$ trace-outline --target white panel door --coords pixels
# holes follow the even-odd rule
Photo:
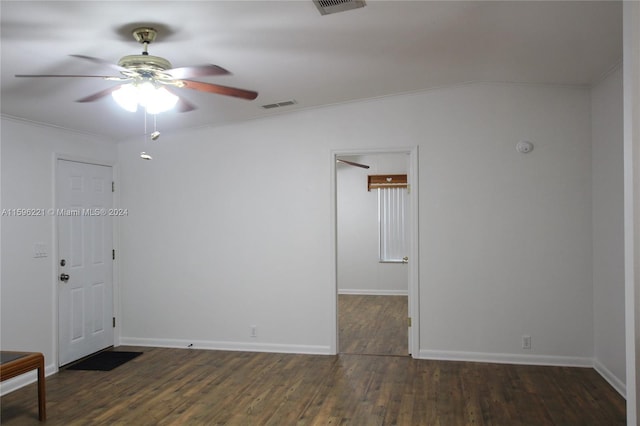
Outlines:
[[[112,207],[112,167],[62,160],[57,161],[57,198],[56,211],[58,230],[58,329],[59,365],[64,365],[105,348],[113,345],[113,274],[112,251],[113,244],[112,219],[109,211]]]

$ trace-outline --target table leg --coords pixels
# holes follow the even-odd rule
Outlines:
[[[38,373],[38,393],[39,415],[39,421],[46,421],[46,395],[45,386],[44,357],[42,357],[39,362]]]

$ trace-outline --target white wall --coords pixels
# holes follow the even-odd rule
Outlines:
[[[369,170],[339,163],[336,166],[337,226],[337,270],[338,292],[343,294],[408,295],[408,271],[407,264],[397,263],[380,263],[379,258],[379,232],[377,191],[367,191],[367,176],[373,174],[407,174],[409,169],[408,164],[408,154],[399,154],[385,153],[354,156],[339,156],[345,159],[363,164],[370,165]]]
[[[423,133],[423,148],[420,152],[421,347],[425,356],[491,359],[502,360],[497,354],[514,354],[506,359],[527,362],[544,359],[556,363],[581,363],[592,354],[592,312],[589,94],[587,90],[535,87],[516,87],[479,85],[459,89],[430,100],[435,104],[420,109],[430,117]],[[516,142],[523,139],[533,142],[535,149],[527,155],[515,151]],[[532,350],[521,349],[522,334],[532,336]]]
[[[122,230],[122,342],[264,350],[330,352],[335,334],[332,303],[335,292],[332,264],[331,151],[419,146],[420,220],[420,356],[579,364],[587,364],[593,354],[593,287],[592,272],[590,98],[588,89],[518,85],[474,84],[311,110],[215,128],[203,128],[163,137],[150,149],[136,139],[119,145],[122,184],[121,205],[131,213]],[[524,138],[535,143],[535,150],[527,155],[516,153],[515,144]],[[521,349],[521,335],[532,335],[533,348],[527,352]],[[140,150],[153,151],[154,161],[144,162],[137,157]],[[249,325],[258,325],[258,338],[249,337]]]
[[[3,350],[37,351],[44,354],[48,374],[57,370],[57,309],[56,248],[54,244],[55,216],[21,217],[3,215],[1,219],[1,243],[2,261],[0,291],[1,300],[0,321],[0,345]],[[46,209],[54,207],[54,154],[60,154],[112,163],[116,160],[116,144],[94,136],[70,132],[51,127],[45,127],[2,118],[0,139],[1,147],[1,209],[31,208],[36,209]],[[44,243],[49,255],[44,258],[33,258],[33,243]],[[26,376],[2,383],[3,392],[14,386],[17,381],[23,381],[30,379]]]
[[[638,421],[638,408],[640,404],[640,339],[640,186],[640,17],[640,2],[624,2],[623,17],[623,46],[624,58],[623,62],[624,96],[624,208],[625,246],[625,302],[626,356],[627,425],[635,425]]]
[[[137,156],[143,147],[136,140],[118,145],[121,170],[121,206],[129,210],[128,220],[123,223],[121,239],[122,319],[122,342],[153,343],[182,346],[267,350],[292,350],[300,352],[327,352],[330,316],[327,309],[330,294],[331,272],[329,187],[327,174],[329,157],[326,147],[310,134],[306,125],[281,128],[280,120],[250,122],[213,129],[198,129],[175,135],[165,135],[151,147],[143,148],[154,155],[154,161],[143,161]],[[249,336],[250,325],[257,325],[257,339]]]
[[[624,395],[625,371],[625,341],[624,308],[625,304],[624,271],[624,230],[623,149],[623,92],[622,69],[619,68],[591,90],[592,151],[593,249],[594,311],[594,354],[597,369]]]

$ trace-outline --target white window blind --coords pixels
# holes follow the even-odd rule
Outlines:
[[[378,188],[379,221],[380,229],[379,235],[380,243],[380,261],[387,262],[402,262],[407,253],[408,232],[407,223],[407,188]]]

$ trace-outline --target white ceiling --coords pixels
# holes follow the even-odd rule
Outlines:
[[[367,7],[322,17],[311,0],[285,1],[1,1],[1,114],[110,137],[118,140],[143,133],[144,114],[122,111],[109,96],[95,103],[81,104],[73,101],[116,84],[102,79],[61,78],[15,78],[14,74],[114,74],[107,68],[69,56],[75,54],[94,56],[116,63],[122,55],[139,54],[142,48],[129,34],[137,24],[151,24],[161,32],[149,53],[169,59],[174,67],[212,63],[231,71],[232,75],[203,78],[199,80],[254,90],[260,93],[255,102],[181,89],[181,94],[199,108],[187,113],[168,112],[157,116],[158,128],[163,132],[261,117],[295,110],[475,81],[516,82],[590,86],[622,61],[622,8],[620,2],[534,1],[495,2],[479,1],[393,1],[367,0]],[[295,99],[297,105],[266,111],[261,105]]]

